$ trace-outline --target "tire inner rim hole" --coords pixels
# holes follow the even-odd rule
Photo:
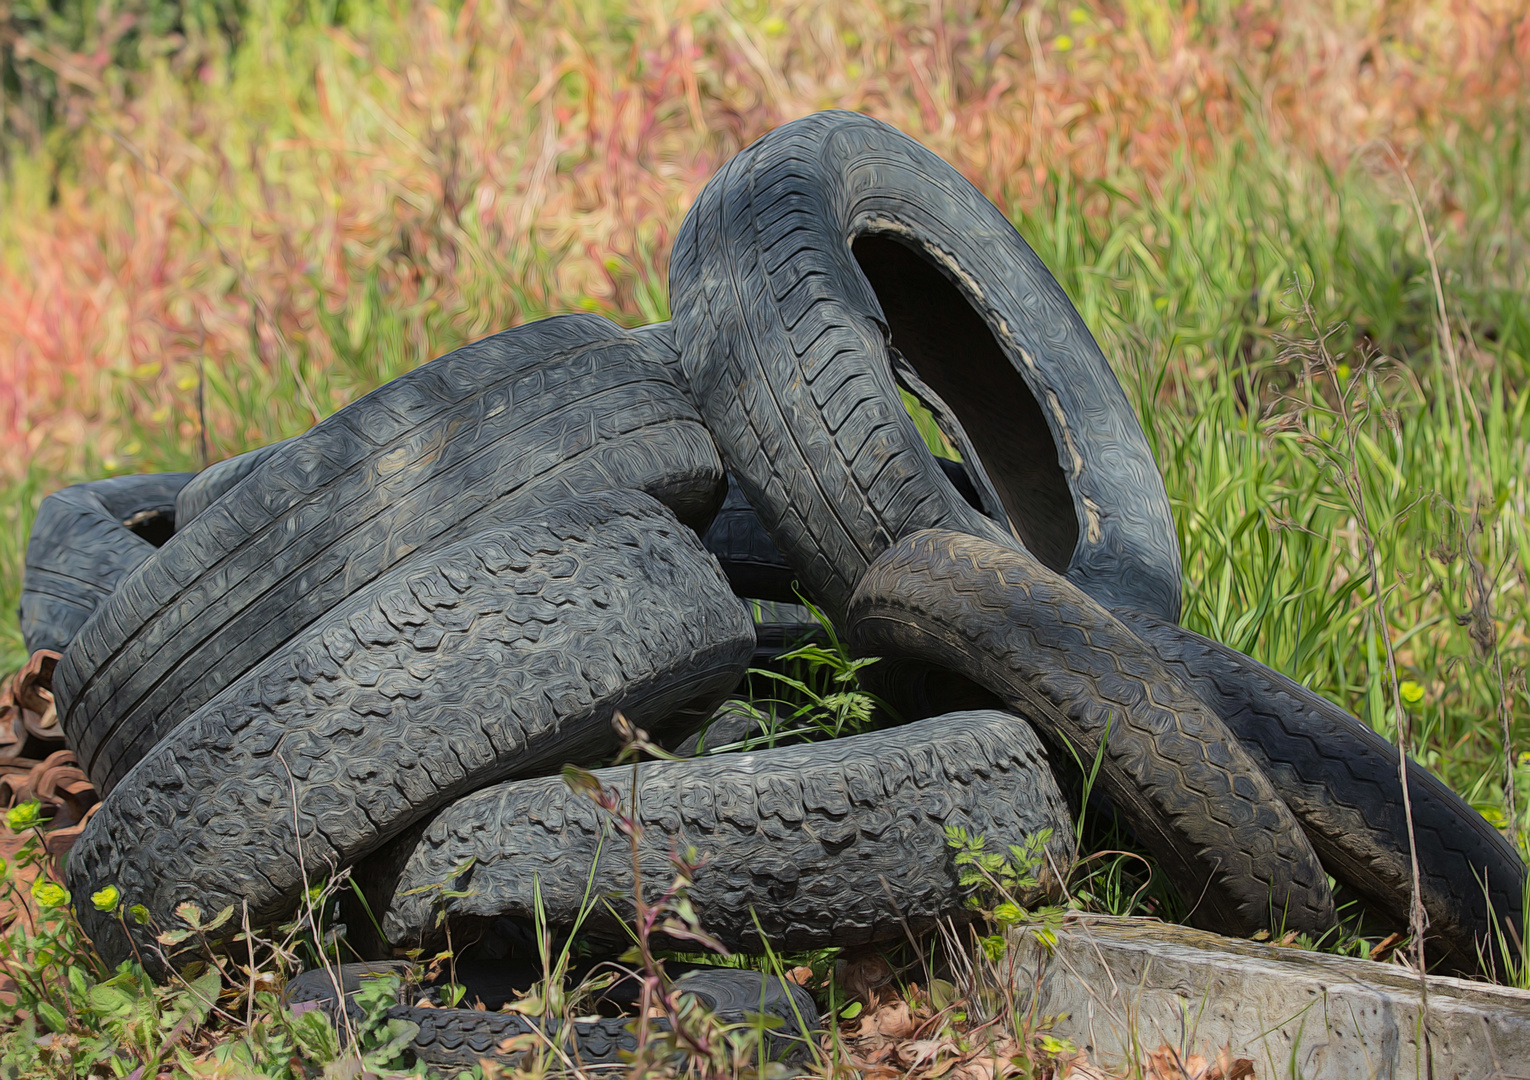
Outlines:
[[[853,239],[852,252],[877,296],[889,325],[892,343],[957,418],[981,461],[1020,539],[1038,560],[1059,574],[1066,571],[1080,538],[1077,512],[1049,425],[1039,403],[983,318],[957,286],[919,250],[888,234],[866,233]]]

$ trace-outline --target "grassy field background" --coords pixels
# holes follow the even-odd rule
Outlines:
[[[946,157],[1007,212],[1077,303],[1134,400],[1167,481],[1184,545],[1186,624],[1247,650],[1391,731],[1382,646],[1353,496],[1334,469],[1340,388],[1311,370],[1312,340],[1323,339],[1360,423],[1357,458],[1419,757],[1505,826],[1507,762],[1530,743],[1526,471],[1530,328],[1525,261],[1530,225],[1530,19],[1513,0],[1311,0],[1054,2],[813,0],[750,4],[698,0],[416,3],[357,0],[159,6],[131,0],[121,6],[85,4],[75,21],[6,8],[0,268],[0,608],[15,609],[26,534],[40,497],[71,481],[128,472],[194,468],[302,429],[380,383],[469,340],[532,318],[585,308],[633,325],[666,317],[667,249],[691,200],[729,155],[781,122],[827,106],[862,110],[891,122]],[[14,621],[0,623],[1,667],[24,659]],[[1521,820],[1530,812],[1530,765],[1513,768]]]

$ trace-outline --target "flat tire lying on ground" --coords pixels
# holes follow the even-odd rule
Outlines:
[[[578,1066],[622,1063],[638,1047],[631,1017],[616,1017],[570,1021],[540,1021],[516,1014],[463,1008],[419,1007],[401,1001],[387,1011],[387,1018],[416,1026],[409,1048],[418,1063],[439,1068],[471,1068],[484,1058],[513,1066],[522,1065],[533,1052],[502,1049],[506,1040],[540,1030],[548,1039],[537,1043],[558,1068],[564,1055]],[[819,1026],[819,1013],[808,991],[768,974],[744,969],[695,968],[675,979],[674,988],[696,1000],[724,1024],[746,1024],[757,1014],[780,1022],[765,1035],[766,1059],[798,1063],[811,1056],[810,1043]],[[341,964],[337,969],[303,972],[289,983],[283,1001],[289,1007],[316,1004],[337,1019],[336,986],[344,996],[353,1021],[362,1018],[354,997],[366,977],[391,973],[405,965]],[[669,1031],[667,1019],[650,1019],[654,1032]]]
[[[231,903],[257,926],[285,918],[309,884],[342,868],[453,799],[511,775],[533,775],[614,752],[613,712],[659,732],[697,728],[739,681],[755,643],[747,612],[695,535],[655,500],[636,491],[592,494],[406,561],[345,601],[211,701],[139,763],[106,799],[70,855],[67,877],[83,927],[111,965],[131,954],[119,919],[97,912],[87,898],[108,884],[117,886],[126,905],[144,904],[162,930],[177,925],[176,907],[188,901],[211,913]],[[156,952],[152,933],[137,943],[147,961]]]
[[[592,491],[631,487],[655,495],[692,528],[704,528],[724,495],[724,475],[711,437],[668,373],[667,336],[652,332],[636,336],[595,315],[550,318],[486,338],[397,378],[279,447],[135,570],[80,632],[60,662],[55,685],[62,728],[95,784],[107,793],[144,754],[192,713],[338,603],[405,558],[439,548],[476,530],[534,515],[548,505]]]
[[[703,928],[731,949],[759,950],[761,929],[772,946],[792,950],[885,940],[932,928],[940,919],[972,917],[945,828],[959,825],[1001,851],[1050,829],[1037,871],[1042,883],[1016,897],[1022,904],[1040,900],[1072,861],[1072,821],[1039,741],[1024,721],[1008,713],[994,710],[947,715],[888,730],[824,742],[638,765],[638,804],[643,830],[639,853],[646,886],[658,892],[673,878],[670,850],[694,846],[705,862],[687,893]],[[631,913],[632,853],[603,810],[555,776],[502,783],[469,795],[358,868],[355,876],[391,945],[408,948],[440,938],[435,916],[443,903],[454,940],[466,940],[502,919],[529,928],[535,917],[536,885],[549,925],[570,928],[581,910],[593,868],[594,896],[608,897],[618,912]],[[626,941],[623,930],[597,898],[581,929],[586,938]],[[593,775],[627,807],[633,768],[616,766]]]
[[[883,658],[866,673],[904,715],[926,715],[961,700],[1001,702],[1032,721],[1062,761],[1074,755],[1090,770],[1101,745],[1097,785],[1160,864],[1199,926],[1238,937],[1269,929],[1322,933],[1335,925],[1334,907],[1325,874],[1302,831],[1266,777],[1218,718],[1116,618],[1026,553],[963,534],[933,529],[902,539],[876,560],[861,581],[850,606],[847,631],[853,652]]]
[[[897,538],[927,527],[951,528],[1026,549],[1108,607],[1125,606],[1177,620],[1181,596],[1178,546],[1164,485],[1135,416],[1107,362],[1066,295],[1003,214],[941,158],[894,129],[864,115],[830,110],[781,126],[734,157],[706,186],[677,234],[670,265],[671,307],[686,383],[744,493],[810,596],[838,621],[865,566]],[[900,386],[925,404],[962,456],[988,514],[979,512],[946,480],[900,398]]]
[[[41,502],[28,539],[19,610],[20,627],[29,653],[45,649],[62,652],[78,630],[131,570],[151,556],[175,530],[177,493],[193,478],[189,472],[118,477],[76,484],[49,495]]]
[[[1231,648],[1187,630],[1143,616],[1127,615],[1122,618],[1175,674],[1217,713],[1260,765],[1297,818],[1329,873],[1363,898],[1369,910],[1386,920],[1390,929],[1408,930],[1412,874],[1396,748],[1385,737],[1323,697]],[[1425,768],[1410,760],[1408,775],[1424,906],[1427,915],[1426,962],[1465,974],[1487,974],[1478,958],[1493,958],[1487,967],[1503,974],[1498,935],[1512,943],[1521,929],[1526,869],[1510,843],[1465,801]],[[1488,904],[1503,922],[1495,930]]]

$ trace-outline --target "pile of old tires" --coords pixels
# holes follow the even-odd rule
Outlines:
[[[1096,343],[1056,282],[1002,214],[946,163],[884,123],[831,111],[785,125],[732,158],[691,207],[671,252],[671,323],[630,331],[588,314],[546,319],[483,339],[397,378],[297,437],[187,476],[128,477],[70,488],[45,500],[29,548],[21,616],[30,646],[63,651],[52,685],[67,742],[104,797],[67,863],[80,919],[107,960],[160,956],[154,935],[186,901],[258,926],[290,918],[312,884],[349,867],[369,903],[380,953],[454,936],[503,951],[542,912],[555,925],[577,913],[592,873],[596,892],[631,893],[633,853],[610,841],[601,811],[558,779],[562,765],[610,760],[615,712],[676,746],[737,688],[761,641],[743,599],[812,598],[859,654],[882,658],[865,672],[905,725],[834,741],[646,764],[596,773],[626,801],[637,778],[645,881],[665,880],[670,851],[693,846],[707,861],[690,894],[704,926],[729,946],[797,949],[895,938],[967,911],[946,828],[1009,843],[1051,830],[1038,898],[1073,858],[1072,773],[1097,760],[1096,793],[1156,859],[1198,925],[1231,934],[1332,930],[1337,888],[1382,924],[1407,925],[1410,862],[1396,749],[1343,710],[1241,654],[1178,627],[1181,563],[1164,487],[1137,420]],[[1499,917],[1521,912],[1525,867],[1500,835],[1430,773],[1407,763],[1431,957],[1445,970],[1491,973]],[[151,914],[149,925],[96,910],[88,898],[107,884]],[[961,460],[937,460],[903,402],[921,403]],[[592,915],[587,932],[620,940],[619,905]]]

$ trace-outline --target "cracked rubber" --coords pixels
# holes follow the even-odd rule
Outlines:
[[[898,538],[927,527],[951,528],[1026,549],[1108,607],[1124,606],[1178,619],[1181,561],[1164,485],[1133,411],[1105,359],[1066,295],[1003,214],[945,162],[898,131],[864,115],[832,110],[783,125],[735,156],[705,187],[677,234],[670,266],[671,307],[687,386],[744,493],[805,588],[838,622],[866,565]],[[926,404],[966,462],[991,518],[973,508],[945,478],[900,399],[899,385]]]
[[[434,810],[489,783],[611,754],[617,745],[610,718],[619,708],[635,723],[659,733],[698,727],[739,681],[756,642],[747,612],[693,532],[653,499],[636,491],[592,494],[411,559],[355,594],[220,694],[149,754],[104,801],[71,853],[66,870],[82,925],[112,965],[130,953],[118,919],[95,911],[87,897],[107,884],[117,885],[127,905],[143,903],[161,928],[176,926],[175,907],[188,900],[210,913],[232,904],[260,926],[288,916],[305,887],[367,853]],[[138,943],[147,958],[152,935]]]
[[[547,319],[486,338],[401,376],[281,445],[134,571],[80,631],[60,662],[55,682],[61,724],[71,747],[98,788],[108,792],[137,760],[195,710],[353,592],[407,557],[437,549],[479,529],[521,518],[583,492],[633,487],[658,497],[692,528],[705,528],[726,491],[715,446],[697,414],[668,375],[667,333],[633,334],[600,317],[581,315]]]
[[[28,653],[43,649],[62,652],[81,626],[127,573],[151,556],[175,529],[177,492],[193,477],[188,472],[117,477],[73,485],[47,496],[40,505],[28,539],[18,617]]]
[[[1265,771],[1302,826],[1328,872],[1363,898],[1368,908],[1399,930],[1408,928],[1411,872],[1397,751],[1391,742],[1349,713],[1287,677],[1226,646],[1182,628],[1141,615],[1123,615],[1124,620],[1173,672],[1214,710]],[[1465,801],[1425,768],[1410,760],[1408,774],[1426,916],[1426,964],[1467,975],[1491,975],[1497,942],[1487,904],[1503,919],[1502,933],[1512,942],[1522,908],[1527,870],[1510,843]]]
[[[1044,829],[1053,830],[1039,884],[1016,897],[1023,904],[1040,900],[1071,863],[1072,821],[1039,741],[1023,719],[991,710],[947,715],[885,731],[763,751],[641,764],[637,769],[644,885],[658,894],[673,878],[670,851],[693,846],[705,861],[687,893],[703,928],[732,950],[760,951],[760,929],[773,948],[793,950],[898,939],[933,928],[939,920],[972,918],[944,829],[959,825],[1000,853]],[[458,800],[417,831],[358,867],[356,877],[391,946],[405,948],[445,941],[435,923],[443,884],[458,894],[444,901],[453,940],[468,940],[502,918],[533,926],[537,880],[548,924],[566,928],[574,925],[593,865],[595,895],[607,896],[624,918],[631,916],[632,866],[627,842],[588,796],[573,792],[558,776],[498,784]],[[621,926],[598,901],[580,932],[592,940],[626,941]],[[631,795],[632,767],[615,767],[593,774],[627,806]],[[452,876],[471,857],[471,867]]]
[[[577,1065],[619,1064],[638,1047],[629,1016],[567,1022],[534,1020],[517,1014],[458,1008],[418,1007],[401,1002],[388,1010],[386,1018],[416,1024],[410,1048],[418,1063],[445,1069],[471,1068],[485,1058],[513,1067],[529,1063],[535,1052],[500,1049],[505,1040],[539,1030]],[[819,1012],[810,994],[801,987],[763,973],[743,969],[695,968],[675,979],[674,987],[697,1001],[725,1024],[745,1024],[757,1013],[780,1020],[782,1025],[766,1033],[766,1055],[769,1060],[801,1062],[810,1056],[809,1039],[819,1030]],[[334,1019],[337,982],[354,1023],[362,1013],[352,998],[367,976],[394,972],[403,965],[341,964],[337,970],[306,971],[290,981],[283,999],[288,1006],[317,1003]],[[669,1031],[667,1019],[654,1018],[651,1031]],[[549,1053],[555,1068],[563,1064],[556,1053]]]
[[[999,700],[1030,720],[1064,762],[1076,754],[1087,770],[1109,730],[1096,784],[1155,857],[1201,927],[1239,937],[1266,930],[1320,933],[1335,925],[1333,900],[1319,859],[1269,780],[1214,713],[1122,624],[1068,581],[1048,570],[1027,554],[964,534],[931,529],[900,540],[870,567],[853,597],[847,631],[854,652],[884,659],[866,670],[867,678],[907,716],[929,715],[957,700]]]

